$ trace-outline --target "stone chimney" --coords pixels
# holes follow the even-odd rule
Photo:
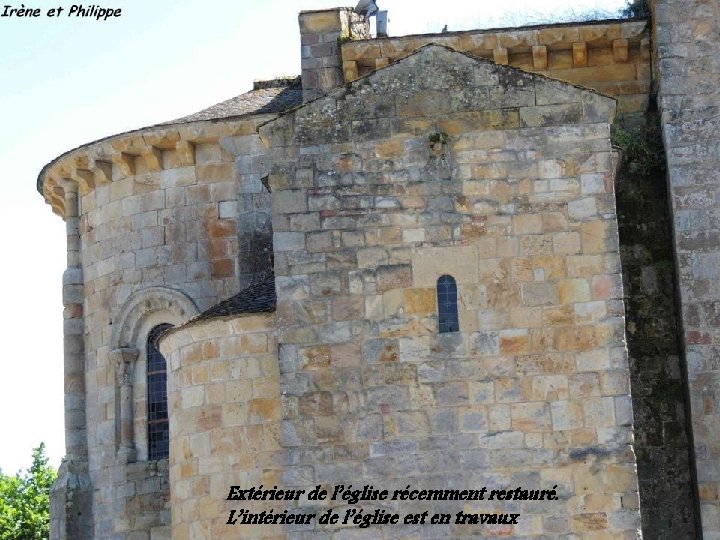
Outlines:
[[[352,8],[345,7],[326,10],[302,11],[299,15],[299,22],[301,37],[301,55],[303,100],[308,101],[325,94],[335,87],[344,84],[343,68],[340,47],[342,41],[358,39],[370,39],[369,21],[363,16],[355,13]]]

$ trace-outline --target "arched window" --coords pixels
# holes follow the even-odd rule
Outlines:
[[[166,459],[169,454],[169,427],[167,397],[167,377],[166,362],[155,342],[157,337],[164,331],[173,325],[167,324],[160,324],[151,330],[147,339],[147,395],[148,445],[148,460]]]
[[[457,288],[455,280],[451,275],[442,275],[437,282],[438,325],[439,333],[459,332],[459,323],[457,301]]]

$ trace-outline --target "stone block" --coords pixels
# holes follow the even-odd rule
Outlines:
[[[435,313],[436,309],[436,295],[434,289],[406,289],[404,292],[404,300],[403,304],[405,308],[405,312],[409,315]]]
[[[307,212],[308,208],[308,203],[304,190],[283,190],[273,194],[273,211],[280,214],[289,214],[294,213]]]
[[[410,265],[384,265],[378,267],[376,273],[378,291],[384,292],[391,289],[408,288],[412,286],[413,282],[412,269]]]
[[[519,235],[528,234],[539,234],[543,232],[542,216],[537,214],[523,214],[519,215],[513,216],[513,227],[515,234]]]
[[[305,249],[305,236],[303,233],[293,232],[278,232],[273,235],[273,249],[278,252],[291,251],[299,251]]]
[[[301,12],[299,18],[300,30],[302,34],[319,34],[331,32],[340,32],[341,28],[339,14],[338,10],[332,9],[328,10]]]
[[[572,45],[572,53],[573,67],[577,68],[580,67],[586,67],[588,64],[588,58],[587,43],[583,41],[584,42],[574,42]]]
[[[533,65],[533,69],[538,70],[542,70],[547,69],[548,65],[548,54],[547,47],[543,45],[533,45],[532,48]]]
[[[465,283],[477,283],[479,279],[478,266],[478,249],[474,246],[454,246],[445,248],[421,248],[412,254],[412,268],[413,286],[420,288],[434,288],[439,277],[446,274],[452,275],[458,284]]]
[[[553,253],[561,255],[570,255],[577,254],[581,252],[581,236],[576,232],[561,232],[552,236],[553,246]],[[593,230],[592,226],[589,229],[588,239],[589,249],[597,249],[594,239],[590,235]],[[582,250],[585,254],[588,251],[584,251],[584,245]],[[597,251],[589,251],[591,254]],[[585,224],[583,224],[583,229],[585,228]],[[585,234],[582,238],[585,239]],[[600,250],[603,252],[606,250]]]
[[[536,283],[523,283],[521,286],[521,292],[523,304],[527,306],[534,306],[553,305],[558,303],[558,288],[554,283],[542,282]]]
[[[493,51],[493,61],[498,64],[505,65],[509,64],[508,50],[504,47],[496,47]]]
[[[558,295],[560,303],[567,304],[565,303],[587,302],[591,300],[590,283],[584,279],[567,279],[559,282],[558,285]]]
[[[531,403],[515,403],[511,404],[511,418],[512,422],[511,426],[513,430],[525,432],[542,431],[548,431],[551,427],[550,408],[547,403],[529,402]]]
[[[569,125],[576,124],[582,122],[583,116],[582,104],[572,103],[569,104],[543,105],[524,107],[519,109],[521,127],[539,127]]]
[[[208,163],[203,165],[199,165],[195,168],[196,172],[197,180],[200,183],[227,182],[232,181],[235,177],[234,167],[232,163]]]

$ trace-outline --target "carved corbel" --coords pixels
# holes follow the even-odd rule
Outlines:
[[[150,146],[143,152],[142,156],[149,171],[158,171],[162,170],[163,166],[162,152],[160,149]]]
[[[185,166],[195,165],[195,148],[193,143],[184,140],[180,140],[176,145],[176,149],[180,163]]]
[[[126,177],[134,175],[135,171],[135,156],[122,152],[114,155],[112,158],[113,163],[118,167],[122,175]]]

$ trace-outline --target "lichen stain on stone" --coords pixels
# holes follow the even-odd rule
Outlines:
[[[603,447],[596,447],[590,447],[578,449],[574,449],[570,451],[569,456],[571,460],[578,461],[585,461],[589,457],[594,457],[599,459],[603,459],[612,456],[612,451],[608,449]]]
[[[527,84],[528,75],[513,69],[504,69],[502,70],[498,70],[499,83],[503,89],[520,88],[525,88]]]

